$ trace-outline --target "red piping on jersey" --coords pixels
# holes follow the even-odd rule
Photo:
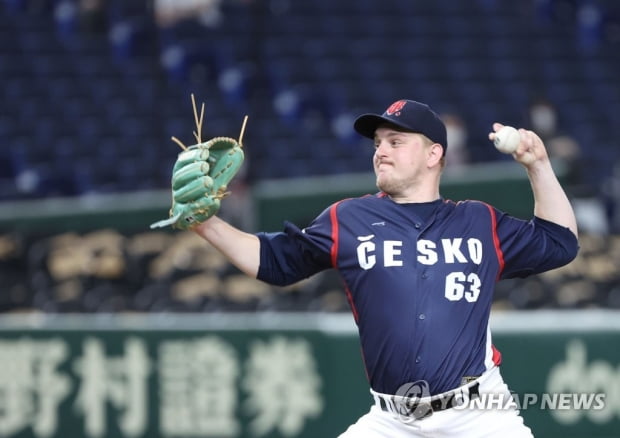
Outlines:
[[[330,252],[332,266],[337,269],[338,258],[339,240],[339,229],[337,213],[337,208],[338,204],[343,201],[336,202],[331,208],[330,213],[332,245]],[[353,298],[351,292],[345,284],[345,290],[346,296],[352,311],[355,322],[358,323],[359,317],[357,310],[354,304]]]
[[[493,345],[491,345],[492,351],[492,359],[493,363],[497,366],[501,365],[502,360],[502,356],[500,351]]]
[[[496,280],[499,280],[504,268],[504,258],[503,254],[497,233],[497,227],[495,210],[489,205],[485,204],[489,210],[491,217],[491,222],[493,241],[499,264],[499,268]]]
[[[368,367],[367,369],[366,361],[363,349],[360,345],[360,350],[365,374],[368,382],[370,382],[370,376],[368,372]]]
[[[354,303],[352,295],[348,287],[345,286],[345,293],[353,314],[354,319],[357,325],[359,322],[359,315]]]
[[[337,207],[341,201],[337,202],[331,207],[330,212],[331,229],[332,245],[330,253],[331,257],[331,261],[332,267],[337,268],[337,260],[339,245],[339,231],[337,213]]]

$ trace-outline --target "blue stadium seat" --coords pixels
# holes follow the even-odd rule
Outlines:
[[[236,136],[242,114],[250,112],[251,140],[260,151],[273,135],[282,139],[328,133],[335,118],[384,107],[394,100],[408,95],[438,107],[463,108],[473,131],[487,128],[486,123],[500,116],[515,120],[524,115],[530,94],[544,88],[567,113],[565,125],[586,139],[604,124],[617,128],[620,92],[615,75],[619,58],[611,48],[601,47],[599,52],[581,52],[575,42],[577,29],[549,22],[543,26],[517,4],[505,5],[501,10],[495,1],[481,0],[466,5],[445,0],[430,2],[352,0],[291,3],[289,9],[263,11],[258,23],[255,7],[228,2],[221,6],[225,17],[236,14],[234,22],[209,28],[191,19],[163,31],[145,21],[146,4],[109,0],[107,19],[112,26],[127,23],[126,38],[111,42],[105,33],[84,38],[73,28],[74,38],[61,38],[54,21],[52,4],[29,12],[17,2],[5,2],[0,15],[0,37],[7,43],[0,52],[0,72],[6,85],[1,93],[7,103],[0,103],[0,110],[11,115],[12,125],[0,124],[0,130],[10,137],[26,138],[25,144],[33,144],[50,135],[82,144],[96,136],[112,138],[121,146],[114,153],[128,153],[141,138],[158,147],[154,150],[163,160],[174,156],[176,149],[169,139],[172,134],[190,142],[193,125],[188,97],[191,91],[208,101],[205,134],[220,135],[219,129]],[[177,44],[183,54],[168,70],[159,65],[161,50]],[[295,174],[324,171],[306,159],[307,170],[298,169],[305,161],[293,156]],[[332,156],[327,142],[319,141],[315,150],[316,156]],[[253,126],[254,112],[260,112],[264,129]],[[292,99],[281,99],[285,91],[298,98],[296,105]],[[113,62],[120,46],[123,63]],[[335,157],[332,172],[343,168]],[[598,107],[610,108],[605,114],[598,113]],[[30,161],[31,151],[24,154]]]

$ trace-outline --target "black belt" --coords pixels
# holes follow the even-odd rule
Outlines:
[[[442,395],[432,397],[428,402],[417,401],[413,399],[408,400],[396,401],[392,397],[392,404],[396,410],[395,414],[416,419],[422,419],[432,415],[432,413],[452,408],[462,403],[464,398],[461,395],[467,394],[469,400],[479,397],[479,383],[477,382],[465,389],[460,390],[458,389]],[[393,412],[388,406],[387,402],[383,397],[379,397],[379,404],[381,409],[386,412]]]

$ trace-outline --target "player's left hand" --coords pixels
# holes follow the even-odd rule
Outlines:
[[[519,128],[520,139],[521,139],[516,151],[512,155],[514,159],[525,167],[528,168],[538,163],[548,162],[549,158],[546,149],[542,140],[537,134],[530,130]],[[489,133],[489,139],[493,141],[495,132],[499,131],[504,125],[497,122],[493,124],[493,132]]]

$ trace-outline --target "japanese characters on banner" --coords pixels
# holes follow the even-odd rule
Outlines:
[[[170,437],[232,437],[301,436],[309,421],[318,421],[324,410],[323,378],[319,373],[312,344],[305,338],[277,335],[248,339],[245,346],[234,345],[223,337],[211,334],[158,339],[154,343],[147,336],[129,335],[112,340],[106,335],[100,337],[88,334],[75,340],[75,333],[68,340],[66,336],[31,337],[25,336],[0,340],[0,437],[31,436],[41,438],[68,436],[95,438],[112,436],[135,437],[155,436]]]
[[[0,438],[309,438],[337,436],[368,410],[372,403],[356,332],[339,319],[305,320],[296,314],[291,318],[253,320],[247,315],[211,317],[209,328],[204,323],[206,316],[131,320],[57,317],[43,324],[22,317],[0,320]],[[492,341],[503,352],[502,374],[518,401],[526,423],[539,435],[551,438],[584,436],[602,438],[617,436],[620,425],[620,351],[614,347],[620,343],[620,327],[613,319],[594,324],[588,330],[565,329],[575,322],[560,323],[555,330],[514,329],[496,330]],[[531,324],[533,316],[529,313],[519,321]]]

